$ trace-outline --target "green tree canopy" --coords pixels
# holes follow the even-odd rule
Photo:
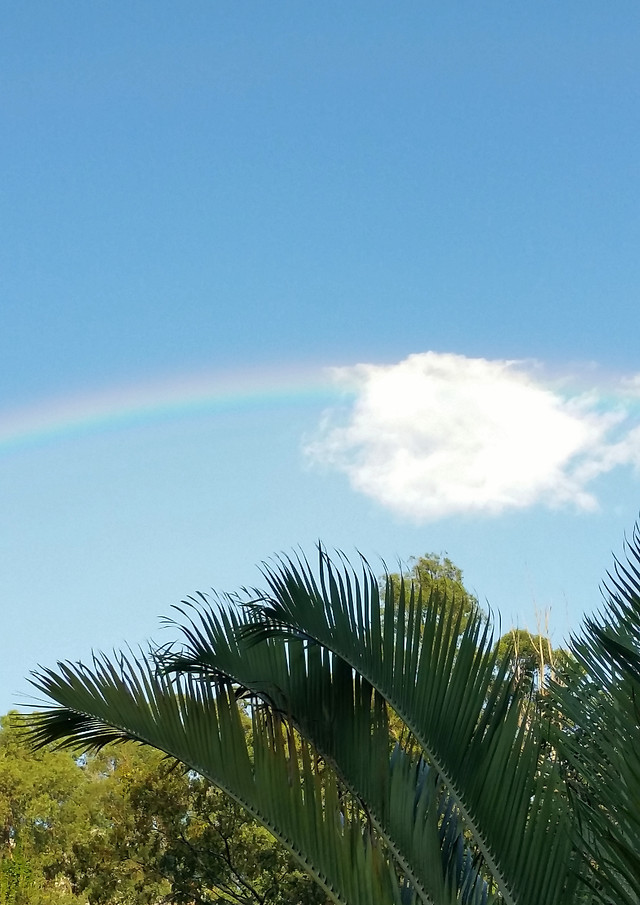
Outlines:
[[[497,641],[498,656],[501,660],[507,658],[510,662],[512,671],[516,681],[521,682],[533,683],[537,689],[544,689],[546,683],[550,676],[558,669],[563,669],[567,662],[568,653],[565,649],[553,647],[549,637],[541,633],[533,634],[525,629],[513,627]]]
[[[405,569],[400,572],[382,576],[380,580],[380,588],[384,595],[389,588],[392,594],[395,606],[397,606],[403,584],[415,588],[416,592],[422,594],[425,600],[430,599],[441,613],[452,613],[454,617],[461,616],[460,628],[463,629],[472,611],[478,612],[478,600],[465,586],[462,571],[446,554],[427,553],[421,556],[410,558]]]
[[[209,905],[222,902],[240,905],[322,905],[327,899],[285,850],[245,811],[199,775],[186,770],[150,747],[111,745],[93,755],[76,758],[68,751],[55,751],[48,747],[34,753],[13,713],[0,721],[0,905],[153,905],[168,900],[177,905]],[[250,721],[244,720],[244,729],[250,732]]]

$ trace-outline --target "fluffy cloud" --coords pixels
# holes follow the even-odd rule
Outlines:
[[[538,368],[515,362],[467,358],[459,355],[426,352],[391,365],[362,364],[335,370],[335,377],[354,394],[345,409],[329,411],[305,451],[311,460],[346,472],[353,487],[403,516],[422,521],[462,512],[498,512],[540,503],[550,506],[573,505],[587,510],[598,505],[588,485],[600,474],[622,464],[640,464],[640,428],[631,423],[632,400],[640,389],[640,378],[634,377],[620,383],[614,407],[595,389],[573,394],[541,379]]]

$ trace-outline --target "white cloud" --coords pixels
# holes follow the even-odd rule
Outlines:
[[[362,364],[335,370],[336,378],[353,390],[355,397],[346,410],[327,412],[315,438],[305,446],[311,460],[346,472],[353,487],[402,516],[422,521],[462,512],[496,512],[540,503],[550,506],[572,504],[582,509],[596,508],[597,502],[588,484],[600,474],[622,464],[640,465],[640,428],[629,421],[640,378],[633,377],[619,383],[620,392],[613,408],[596,388],[571,395],[540,379],[539,369],[516,362],[473,359],[458,355],[426,352],[391,365]]]

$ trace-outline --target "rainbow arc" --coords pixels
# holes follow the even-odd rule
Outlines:
[[[50,444],[62,440],[107,431],[120,430],[135,426],[226,411],[236,411],[285,406],[329,403],[344,395],[344,386],[339,391],[328,370],[281,369],[277,370],[245,371],[238,373],[186,375],[40,401],[35,405],[0,412],[0,453]]]

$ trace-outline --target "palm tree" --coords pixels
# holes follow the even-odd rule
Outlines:
[[[155,747],[205,776],[241,804],[287,846],[334,901],[354,905],[434,905],[506,903],[513,905],[583,905],[640,901],[638,798],[640,779],[638,736],[639,572],[618,572],[617,603],[608,622],[587,623],[584,640],[576,643],[575,685],[556,682],[541,706],[512,678],[509,657],[500,657],[487,620],[474,604],[470,612],[445,605],[441,598],[423,600],[417,587],[388,580],[383,594],[366,562],[357,572],[340,557],[336,565],[320,547],[317,571],[302,558],[284,558],[264,567],[267,590],[234,598],[191,598],[180,610],[181,644],[139,656],[95,657],[91,666],[66,663],[36,672],[32,682],[56,703],[27,719],[35,745],[54,743],[85,750],[128,740]],[[395,742],[390,741],[389,718],[405,727]],[[606,733],[611,733],[606,768],[599,763]],[[247,737],[241,721],[249,712],[253,732]],[[588,702],[587,727],[581,723],[581,706]],[[624,785],[614,782],[619,769],[626,771]],[[634,533],[636,562],[640,545]]]
[[[563,680],[552,685],[553,699],[564,730],[556,739],[558,749],[565,763],[578,833],[579,846],[589,867],[589,879],[604,901],[627,905],[637,905],[640,901],[640,532],[637,524],[630,542],[626,543],[626,564],[617,560],[604,585],[604,606],[598,616],[586,618],[581,633],[572,639],[573,659],[567,663]]]

